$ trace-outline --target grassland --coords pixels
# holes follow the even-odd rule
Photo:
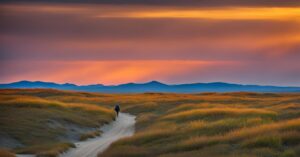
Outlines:
[[[40,156],[55,156],[69,148],[75,146],[71,143],[78,140],[83,140],[101,134],[95,129],[113,120],[115,116],[113,110],[100,104],[91,103],[88,101],[84,101],[84,99],[89,97],[89,93],[81,93],[52,90],[42,90],[35,89],[31,90],[0,90],[0,141],[2,141],[2,147],[7,147],[18,153],[38,154]],[[78,99],[82,99],[82,101],[62,101],[69,96]]]
[[[123,106],[127,111],[138,115],[137,128],[137,132],[134,136],[120,140],[112,145],[101,157],[128,157],[136,156],[151,157],[155,156],[164,157],[173,157],[202,156],[217,157],[296,157],[300,156],[300,94],[246,93],[213,93],[191,94],[161,94],[150,93],[146,94],[121,96],[122,100],[126,100],[132,104],[125,102]]]
[[[60,91],[54,90],[2,90],[1,95],[1,111],[5,109],[0,115],[1,129],[28,147],[13,149],[16,151],[31,152],[31,149],[40,152],[60,152],[62,147],[72,147],[71,143],[63,143],[51,140],[62,135],[63,131],[55,128],[45,133],[44,129],[40,123],[44,124],[48,117],[56,116],[57,121],[61,120],[84,127],[95,127],[111,120],[114,115],[110,110],[116,103],[121,104],[121,111],[137,115],[136,133],[134,136],[117,141],[100,156],[109,157],[143,156],[150,157],[156,156],[165,157],[207,156],[212,157],[295,157],[300,156],[300,94],[250,93],[212,93],[190,94],[170,94],[154,93],[132,94],[104,94]],[[92,130],[82,134],[82,138],[93,136],[98,133]],[[46,141],[49,145],[43,146],[38,145]],[[35,133],[31,134],[33,129]]]

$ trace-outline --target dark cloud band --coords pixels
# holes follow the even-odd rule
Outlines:
[[[12,3],[16,2],[25,3],[27,2],[32,3],[42,3],[40,2],[47,3],[77,3],[81,4],[88,3],[102,4],[123,5],[144,5],[165,6],[187,7],[216,7],[237,6],[251,6],[282,7],[300,6],[300,1],[298,0],[291,0],[287,1],[281,0],[242,0],[244,1],[238,0],[184,0],[71,0],[73,1],[67,0],[1,0],[0,3]]]

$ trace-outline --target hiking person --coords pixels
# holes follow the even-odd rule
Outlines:
[[[117,114],[117,117],[120,111],[120,106],[119,105],[115,105],[115,108],[114,109]]]

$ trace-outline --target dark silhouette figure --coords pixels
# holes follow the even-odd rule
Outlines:
[[[117,117],[120,111],[120,106],[118,105],[116,105],[114,109],[117,114]]]

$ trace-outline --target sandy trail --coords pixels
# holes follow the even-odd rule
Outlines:
[[[101,136],[96,138],[85,141],[75,143],[76,147],[76,148],[72,149],[61,155],[59,156],[62,157],[97,157],[98,154],[103,152],[106,149],[115,141],[116,141],[121,138],[130,136],[134,134],[134,130],[135,118],[136,117],[129,114],[124,113],[120,113],[116,120],[107,125],[103,126],[101,129],[103,132]]]

